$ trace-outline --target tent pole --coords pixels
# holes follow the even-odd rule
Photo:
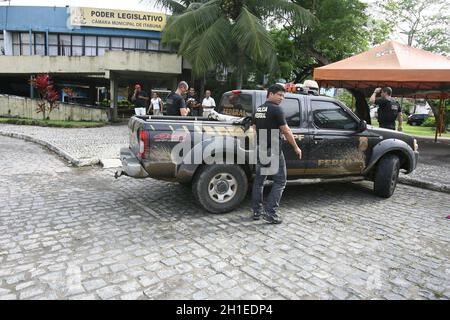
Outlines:
[[[444,113],[445,99],[443,98],[441,99],[440,112],[440,126],[439,135],[441,138],[443,131],[444,133],[444,117],[445,111]]]
[[[435,143],[437,142],[438,132],[441,136],[440,132],[441,130],[441,119],[442,109],[443,99],[441,96],[440,101],[439,108],[438,119],[438,120],[436,124],[435,137]]]

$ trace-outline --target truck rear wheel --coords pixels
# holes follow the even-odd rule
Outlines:
[[[379,162],[375,176],[374,183],[374,190],[375,194],[381,197],[386,198],[391,197],[395,190],[398,179],[399,172],[400,168],[400,161],[397,155],[389,154],[383,157]]]
[[[208,165],[200,169],[201,171],[196,174],[192,187],[194,197],[201,206],[206,210],[212,213],[224,213],[229,212],[236,208],[244,199],[247,193],[248,185],[247,177],[243,169],[237,165]]]

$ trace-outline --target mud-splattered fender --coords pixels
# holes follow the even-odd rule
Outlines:
[[[385,154],[390,153],[394,153],[401,154],[406,160],[407,164],[402,166],[406,171],[406,173],[410,173],[416,168],[418,156],[418,153],[413,151],[413,149],[405,142],[401,140],[397,139],[387,139],[380,142],[374,146],[371,157],[366,168],[363,173],[367,174]]]

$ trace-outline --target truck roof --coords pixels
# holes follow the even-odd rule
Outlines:
[[[228,93],[245,93],[252,94],[254,93],[264,95],[264,96],[267,95],[267,90],[244,89],[235,89],[237,90],[233,90],[225,92],[225,94]],[[302,96],[307,97],[319,97],[316,95],[300,93],[297,93],[285,92],[285,97],[291,97],[289,98]],[[337,99],[332,97],[321,95],[318,96],[325,98],[335,99]]]

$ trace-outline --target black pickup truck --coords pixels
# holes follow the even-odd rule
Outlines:
[[[224,94],[217,109],[220,113],[235,116],[207,117],[136,116],[129,120],[130,146],[121,150],[122,169],[116,172],[116,178],[122,175],[138,178],[151,178],[182,183],[191,186],[194,197],[203,208],[212,213],[224,213],[235,209],[245,198],[254,173],[255,135],[249,123],[256,107],[265,102],[266,92],[258,90],[235,90]],[[415,169],[418,159],[418,144],[414,138],[400,132],[369,126],[341,102],[330,97],[287,93],[281,105],[297,143],[303,152],[303,158],[299,161],[286,139],[281,143],[286,160],[288,179],[303,182],[347,180],[369,180],[374,182],[374,191],[378,196],[388,198],[394,193],[400,169],[409,174]]]

